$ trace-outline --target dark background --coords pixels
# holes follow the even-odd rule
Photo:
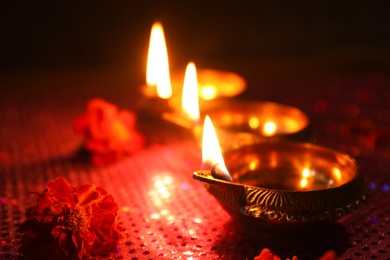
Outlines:
[[[390,70],[390,25],[389,4],[373,1],[341,2],[314,1],[303,3],[285,3],[250,1],[233,3],[218,1],[99,1],[76,3],[54,1],[38,2],[15,3],[1,4],[0,31],[1,35],[0,52],[0,68],[1,78],[5,81],[0,85],[11,85],[18,90],[18,83],[14,82],[20,73],[29,77],[37,72],[53,75],[59,71],[73,71],[69,75],[82,71],[93,77],[103,71],[108,71],[107,82],[113,77],[118,77],[118,82],[130,77],[129,82],[134,85],[144,82],[147,50],[151,25],[155,20],[160,20],[164,26],[171,66],[172,69],[183,69],[189,60],[195,61],[198,67],[209,67],[234,71],[241,74],[248,79],[250,85],[259,80],[286,80],[330,77],[342,75],[387,74]]]

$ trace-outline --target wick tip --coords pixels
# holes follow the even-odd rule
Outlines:
[[[226,174],[220,173],[217,172],[217,165],[219,164],[214,165],[211,169],[211,175],[215,178],[227,181],[232,181],[232,177],[231,176]]]

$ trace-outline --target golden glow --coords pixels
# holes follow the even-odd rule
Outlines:
[[[303,178],[300,183],[300,185],[302,188],[306,188],[308,184],[308,182],[307,178]]]
[[[250,127],[250,128],[255,129],[257,129],[259,127],[260,123],[259,119],[256,117],[251,117],[248,122],[248,123]]]
[[[213,100],[217,95],[217,91],[215,86],[211,85],[206,85],[202,87],[200,90],[200,97],[204,100]]]
[[[308,184],[308,179],[310,175],[310,168],[306,167],[304,169],[303,167],[302,174],[302,178],[300,184],[301,188],[306,188]]]
[[[308,168],[304,168],[302,171],[302,175],[304,178],[308,178],[310,174],[310,169]]]
[[[252,160],[249,164],[249,170],[253,171],[257,169],[258,167],[258,160]]]
[[[202,219],[200,218],[195,218],[194,217],[193,222],[197,224],[202,223]]]
[[[333,174],[335,178],[337,181],[341,181],[342,179],[342,177],[340,169],[336,168],[333,168]]]
[[[267,136],[271,136],[275,134],[276,130],[276,124],[272,121],[268,121],[264,124],[263,129],[263,134]]]
[[[148,86],[157,87],[157,94],[160,98],[169,99],[172,95],[172,90],[169,71],[169,66],[168,57],[163,28],[161,23],[157,22],[153,24],[150,37],[149,49],[148,53],[147,66],[147,70],[146,81]]]
[[[197,81],[196,68],[194,63],[190,62],[187,66],[185,75],[184,82],[182,97],[182,106],[183,110],[189,118],[190,118],[194,121],[199,121],[200,117],[199,107],[198,86]]]
[[[123,208],[122,206],[122,211],[127,212],[131,211],[130,210],[130,207],[126,206],[124,206]]]
[[[159,219],[160,218],[160,214],[156,213],[152,213],[150,216],[151,219]]]
[[[174,181],[172,177],[168,175],[160,175],[155,177],[153,181],[153,185],[151,190],[149,190],[149,195],[151,199],[153,204],[157,207],[162,207],[167,200],[168,202],[171,197],[171,191],[174,187]]]
[[[218,170],[218,173],[222,175],[224,179],[232,180],[232,179],[225,165],[222,155],[218,139],[213,125],[211,120],[209,116],[207,115],[204,122],[203,132],[202,147],[202,169],[206,169],[206,168],[210,169],[215,166]]]

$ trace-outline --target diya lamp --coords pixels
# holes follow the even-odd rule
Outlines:
[[[255,143],[279,141],[308,141],[312,139],[308,116],[298,108],[291,106],[274,102],[244,101],[238,101],[234,100],[224,101],[215,100],[204,104],[201,110],[203,114],[207,114],[212,118],[217,132],[220,139],[221,146],[223,150],[235,149],[244,145],[249,145]]]
[[[245,223],[267,228],[290,227],[337,220],[360,207],[366,200],[366,191],[357,164],[352,158],[345,154],[322,147],[307,143],[291,142],[271,142],[248,145],[225,152],[223,157],[218,144],[218,139],[210,119],[207,115],[206,117],[203,130],[202,149],[202,163],[201,170],[193,172],[193,178],[204,183],[207,189],[233,217]]]
[[[176,125],[178,125],[187,129],[193,129],[200,125],[200,117],[199,100],[198,96],[199,92],[197,78],[197,73],[195,63],[191,62],[187,65],[184,79],[183,88],[181,98],[181,105],[177,105],[173,111],[163,113],[162,118],[167,121]]]
[[[183,71],[178,71],[174,72],[171,79],[169,65],[167,48],[162,23],[155,22],[152,27],[150,37],[147,62],[146,85],[141,86],[140,91],[142,97],[138,106],[156,116],[160,116],[165,112],[171,112],[180,106],[183,89]],[[205,100],[210,100],[225,97],[231,97],[242,93],[246,87],[246,81],[240,75],[230,72],[212,69],[201,69],[197,71],[197,85],[200,101]]]
[[[199,98],[199,93],[195,65],[192,65],[193,68],[190,73],[188,65],[185,75],[181,105],[174,106],[181,108],[168,112],[164,112],[162,116],[164,120],[188,129],[194,132],[196,138],[200,141],[202,133],[200,123],[200,118],[204,118],[205,113],[213,117],[217,132],[220,137],[221,146],[223,150],[227,150],[250,144],[261,142],[280,141],[310,141],[311,135],[308,116],[300,110],[294,107],[273,102],[244,101],[240,101],[229,99],[213,100],[201,102]]]

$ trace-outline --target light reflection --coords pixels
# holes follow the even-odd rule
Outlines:
[[[302,188],[306,188],[308,185],[308,177],[310,176],[311,172],[311,171],[308,167],[304,167],[306,168],[303,168],[302,173],[302,178],[300,182],[300,187]]]
[[[126,206],[124,206],[123,208],[122,206],[122,211],[125,212],[129,212],[130,211],[130,207]]]
[[[278,154],[274,151],[272,151],[270,155],[269,166],[270,164],[271,168],[277,168],[279,163],[278,162]]]
[[[272,121],[268,121],[264,124],[263,129],[263,134],[267,136],[271,136],[275,134],[276,130],[276,124]]]
[[[202,219],[200,218],[194,218],[193,221],[194,223],[198,224],[202,223]]]
[[[167,220],[171,222],[176,218],[172,215],[168,215],[170,216],[167,216]]]
[[[160,214],[164,216],[168,215],[169,214],[169,210],[165,209],[164,209],[160,211]]]
[[[210,100],[214,99],[217,95],[216,87],[215,87],[211,85],[206,85],[201,88],[200,93],[201,98],[205,100]]]
[[[308,168],[304,168],[302,171],[302,176],[305,178],[309,177],[310,173],[310,169]]]
[[[302,188],[306,188],[308,184],[308,182],[307,178],[303,178],[300,183],[300,185]]]
[[[248,123],[250,127],[250,128],[255,129],[257,129],[259,127],[260,123],[259,119],[256,117],[251,117],[248,122]]]
[[[170,175],[161,175],[155,177],[153,181],[152,187],[148,193],[151,199],[152,204],[156,207],[161,208],[167,203],[169,202],[172,195],[171,190],[175,188],[173,186],[175,185],[174,180]],[[161,209],[161,212],[155,212],[150,215],[150,218],[155,220],[161,218],[161,216],[166,217],[170,222],[175,218],[170,215],[170,211],[167,209]]]
[[[249,164],[249,170],[253,171],[257,169],[258,167],[258,160],[252,160]]]
[[[342,177],[340,169],[336,168],[333,168],[333,174],[336,180],[339,182],[342,180]]]
[[[193,229],[189,229],[188,232],[189,235],[195,235],[196,233],[197,232]]]
[[[156,213],[152,213],[154,214],[151,214],[150,218],[151,216],[151,219],[159,219],[160,218],[160,214]]]

